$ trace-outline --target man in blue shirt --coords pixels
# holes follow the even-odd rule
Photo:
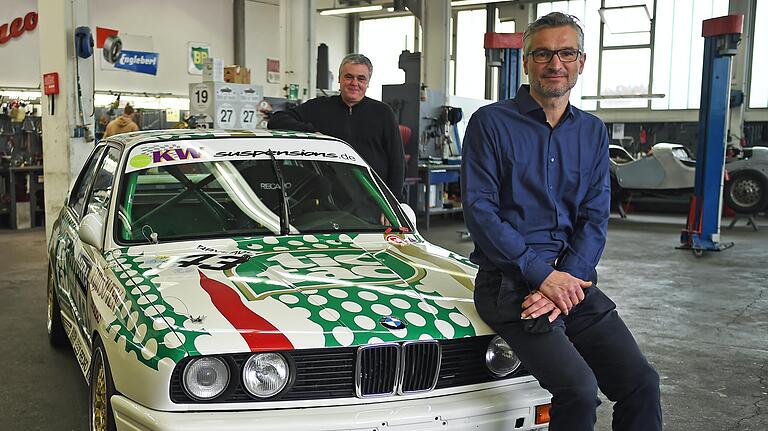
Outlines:
[[[636,342],[614,308],[615,304],[597,288],[596,267],[605,245],[610,203],[608,140],[606,128],[600,119],[569,105],[569,94],[584,66],[583,31],[573,17],[555,11],[531,24],[524,35],[524,69],[531,85],[522,85],[514,99],[502,101],[477,110],[469,122],[463,147],[462,190],[465,221],[476,247],[470,259],[479,265],[475,291],[475,303],[480,316],[510,345],[530,372],[553,394],[550,427],[552,431],[592,430],[596,421],[598,387],[614,404],[613,430],[661,431],[659,376],[641,353]]]

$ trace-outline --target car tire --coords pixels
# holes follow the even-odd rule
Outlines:
[[[726,204],[737,213],[748,214],[753,214],[765,209],[768,204],[768,182],[764,176],[756,172],[750,171],[735,173],[725,187],[724,196]]]
[[[89,430],[94,431],[115,431],[116,428],[113,411],[111,405],[111,398],[115,393],[111,372],[105,349],[97,338],[94,342],[92,359],[89,377],[90,386],[89,391]]]
[[[58,297],[56,293],[54,278],[50,267],[48,271],[47,294],[47,328],[48,338],[51,345],[57,348],[65,347],[68,343],[68,339],[63,326],[61,312]]]

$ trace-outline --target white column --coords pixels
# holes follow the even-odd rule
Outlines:
[[[729,9],[729,14],[734,15],[744,15],[744,21],[740,45],[739,43],[737,55],[733,57],[731,68],[731,91],[740,90],[744,95],[748,91],[747,86],[750,71],[747,59],[748,53],[752,52],[752,30],[754,26],[754,13],[755,5],[753,0],[730,0]],[[743,138],[743,132],[742,128],[747,101],[746,95],[741,106],[730,108],[729,123],[728,122],[729,133]],[[732,140],[728,138],[727,143],[735,145],[739,145],[738,141]]]
[[[280,0],[280,33],[282,81],[282,85],[299,84],[299,97],[307,99],[315,97],[316,89],[316,16],[317,12],[316,0],[308,0],[304,3],[291,0]]]
[[[87,142],[84,137],[74,138],[75,126],[79,124],[88,127],[92,137],[94,126],[94,118],[89,115],[93,110],[92,67],[91,63],[100,52],[96,51],[92,58],[80,60],[80,80],[84,118],[79,119],[77,97],[77,80],[74,44],[74,30],[79,25],[89,25],[90,15],[90,0],[63,1],[59,0],[38,0],[39,25],[37,29],[40,43],[40,80],[43,74],[53,72],[58,73],[60,94],[53,96],[42,95],[43,160],[46,230],[47,238],[50,238],[51,227],[64,203],[69,187],[93,148],[93,141]],[[50,112],[50,98],[54,98],[54,113]]]
[[[59,0],[38,0],[39,23],[38,28],[41,81],[42,74],[54,72],[58,73],[60,94],[51,96],[42,96],[43,159],[45,207],[46,219],[46,238],[50,237],[51,227],[65,199],[71,179],[70,160],[69,153],[71,126],[70,122],[73,100],[73,63],[70,59],[72,52],[72,44],[67,42],[73,37],[73,28],[69,25],[71,21],[70,4]],[[54,113],[50,109],[51,97],[54,104]]]
[[[423,49],[422,54],[422,64],[423,82],[431,89],[442,92],[447,96],[449,92],[449,64],[450,56],[449,43],[451,32],[450,24],[451,8],[449,0],[431,0],[424,3],[422,26]]]

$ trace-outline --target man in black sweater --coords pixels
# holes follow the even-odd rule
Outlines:
[[[283,129],[308,132],[320,132],[346,141],[357,151],[382,179],[397,198],[401,199],[404,177],[404,152],[399,130],[393,111],[388,105],[365,96],[372,73],[372,64],[368,58],[360,54],[349,54],[342,60],[339,71],[340,95],[312,99],[297,107],[284,111],[274,113],[268,123],[268,129]]]

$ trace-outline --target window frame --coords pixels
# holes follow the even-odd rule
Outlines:
[[[101,162],[106,152],[108,145],[104,144],[100,144],[93,149],[82,169],[81,169],[73,186],[69,193],[67,200],[67,207],[72,213],[77,221],[81,220],[89,198],[95,177],[91,178],[87,184],[83,198],[83,205],[78,212],[75,207],[75,202],[78,192],[83,186],[83,182],[86,181],[86,176],[91,166],[94,165],[94,175],[97,173],[101,165]]]
[[[650,18],[649,41],[647,44],[605,45],[606,24],[601,15],[600,26],[598,58],[597,97],[597,102],[596,111],[609,110],[613,111],[617,110],[634,109],[651,110],[651,94],[653,87],[654,50],[657,12],[657,0],[653,0],[653,5]],[[620,100],[625,97],[611,99],[602,94],[603,70],[604,51],[615,51],[635,49],[646,49],[650,49],[650,54],[647,78],[647,90],[645,95],[645,106],[635,106],[626,108],[616,107],[604,107],[603,102],[607,100]],[[601,9],[606,9],[606,0],[601,0]]]
[[[107,213],[106,217],[108,217],[109,210],[114,196],[117,183],[117,177],[119,176],[121,159],[122,159],[122,150],[118,146],[106,144],[102,155],[101,155],[95,175],[89,187],[88,194],[85,200],[83,208],[82,217],[84,217],[89,214],[88,210],[94,194],[94,186],[99,175],[102,172],[106,158],[112,150],[116,152],[116,160],[115,169],[112,173],[111,189],[109,193],[109,199],[103,209]]]

